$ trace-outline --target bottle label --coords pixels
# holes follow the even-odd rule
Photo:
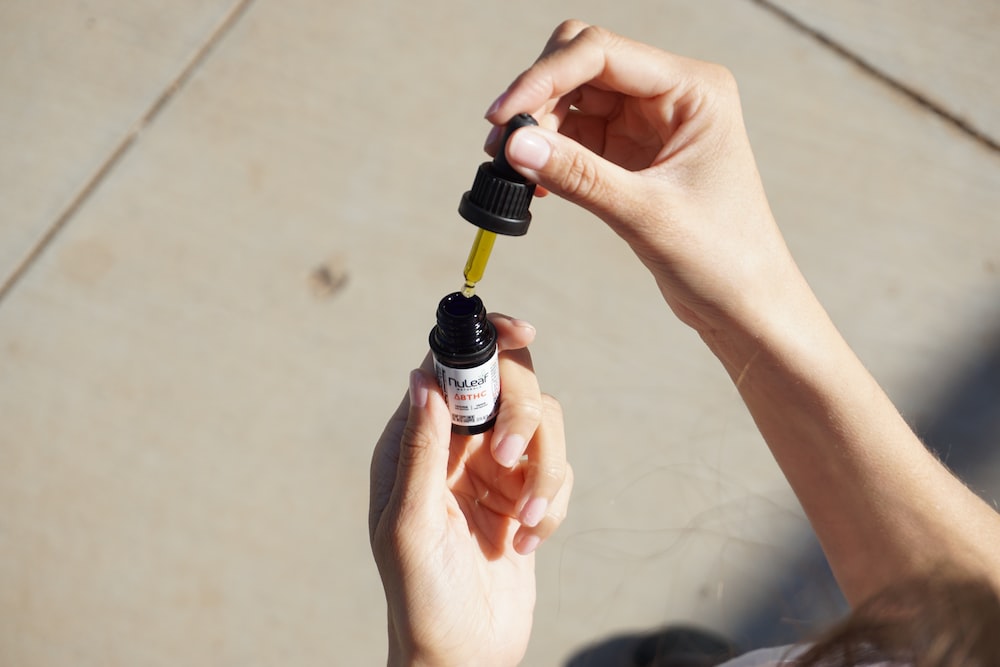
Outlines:
[[[498,350],[488,361],[481,365],[470,368],[455,368],[441,364],[434,358],[435,373],[446,399],[451,415],[453,424],[463,426],[481,426],[497,416],[500,391],[500,378],[498,360]]]

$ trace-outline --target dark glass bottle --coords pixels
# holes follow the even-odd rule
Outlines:
[[[496,329],[487,318],[484,304],[478,296],[467,297],[458,292],[446,295],[439,303],[436,314],[437,324],[430,332],[429,341],[433,355],[436,376],[444,394],[452,416],[453,432],[461,434],[477,434],[489,430],[495,422],[499,403],[500,383]]]

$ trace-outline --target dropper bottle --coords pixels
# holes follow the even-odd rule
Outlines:
[[[495,423],[500,397],[500,381],[496,330],[486,316],[486,309],[480,297],[474,294],[475,287],[483,275],[497,234],[520,236],[526,234],[531,218],[529,207],[535,188],[511,167],[505,157],[506,144],[513,132],[520,128],[538,124],[529,114],[519,114],[508,123],[496,158],[480,165],[471,189],[463,195],[459,208],[461,216],[479,228],[464,270],[465,283],[462,290],[446,295],[438,305],[435,324],[429,335],[435,372],[449,408],[453,433],[471,435],[486,432]]]
[[[467,297],[455,291],[440,300],[436,314],[436,325],[429,334],[429,342],[433,355],[435,375],[445,397],[452,419],[452,432],[469,435],[485,432],[493,426],[498,411],[500,387],[497,335],[494,325],[487,319],[485,306],[478,296]]]
[[[481,163],[471,189],[463,195],[458,211],[463,218],[480,228],[476,235],[464,269],[465,282],[461,291],[464,296],[470,297],[474,294],[475,286],[483,277],[497,234],[520,236],[527,232],[531,219],[529,208],[535,189],[535,184],[529,182],[508,164],[505,153],[508,140],[515,131],[523,127],[537,125],[537,121],[528,114],[518,114],[507,125],[494,161]]]

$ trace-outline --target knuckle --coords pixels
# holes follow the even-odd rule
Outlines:
[[[550,510],[547,514],[548,518],[556,525],[560,524],[567,518],[568,506],[556,508]]]
[[[618,36],[605,28],[595,25],[585,25],[579,32],[579,39],[593,42],[603,46],[614,40]]]
[[[562,418],[563,414],[563,409],[561,404],[558,399],[548,394],[542,394],[542,406],[543,410],[546,414],[556,418]]]
[[[403,429],[400,445],[399,465],[406,467],[416,465],[431,452],[436,443],[432,435],[425,430],[419,428],[408,422]]]
[[[565,481],[566,475],[566,464],[563,462],[547,462],[539,464],[536,470],[536,480],[540,485],[554,489],[559,489]]]
[[[570,38],[577,35],[591,26],[580,20],[571,18],[562,21],[556,28],[553,35],[563,38]]]
[[[576,153],[569,158],[564,170],[562,187],[567,196],[578,201],[592,201],[599,199],[600,189],[600,177],[595,163],[582,153]]]
[[[556,86],[554,75],[548,68],[537,70],[531,68],[519,76],[511,88],[518,87],[524,89],[528,95],[533,96],[547,98],[551,96]]]
[[[502,404],[503,410],[512,416],[536,423],[540,423],[543,413],[543,409],[540,403],[528,398],[521,398],[519,399],[509,399]]]
[[[707,72],[704,80],[711,82],[713,88],[719,93],[728,96],[738,96],[738,90],[737,79],[731,70],[724,66],[712,63],[707,65]]]

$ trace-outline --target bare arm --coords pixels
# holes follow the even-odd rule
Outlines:
[[[906,576],[927,572],[940,563],[990,577],[1000,588],[1000,517],[953,476],[924,447],[833,326],[791,258],[767,204],[744,127],[736,83],[724,68],[669,54],[572,20],[556,29],[538,61],[518,77],[490,109],[486,118],[499,125],[520,111],[535,114],[542,127],[517,130],[507,145],[508,162],[546,189],[593,212],[625,239],[656,279],[664,298],[680,319],[698,331],[729,372],[816,531],[845,595],[854,604]]]
[[[920,441],[841,336],[802,279],[787,302],[795,315],[703,333],[703,338],[725,366],[811,522],[845,596],[854,605],[902,578],[931,573],[941,564],[990,579],[1000,589],[1000,520],[995,511],[954,477]]]

